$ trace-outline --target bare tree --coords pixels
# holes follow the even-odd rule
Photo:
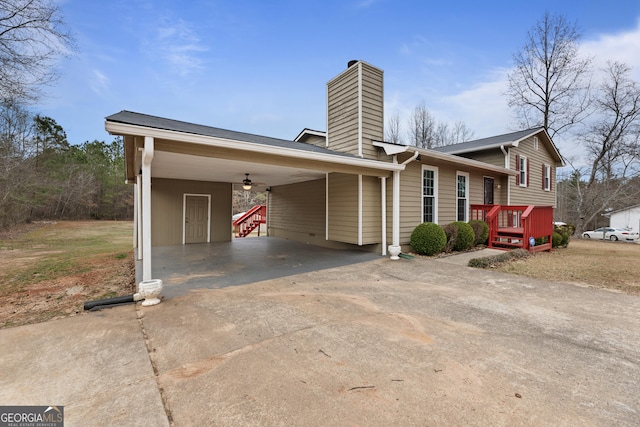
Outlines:
[[[36,100],[40,95],[42,86],[51,82],[56,78],[55,67],[55,61],[59,56],[67,54],[73,45],[73,38],[65,28],[65,24],[58,7],[52,0],[0,0],[0,99]]]
[[[637,192],[629,194],[631,180],[640,173],[640,85],[630,78],[630,68],[625,64],[610,61],[605,71],[606,77],[599,89],[595,102],[597,118],[593,120],[588,129],[581,138],[587,151],[591,169],[584,175],[588,177],[584,183],[580,182],[575,186],[578,218],[577,230],[582,231],[583,227],[606,209],[621,203],[621,200],[627,200],[629,204],[640,196]]]
[[[449,137],[447,145],[460,143],[472,140],[475,136],[475,132],[467,126],[465,122],[461,121],[457,121],[452,128],[449,133]]]
[[[422,102],[416,106],[409,120],[409,139],[412,145],[421,148],[432,148],[434,144],[434,134],[436,125],[436,121],[423,102]]]
[[[385,130],[385,140],[392,143],[397,144],[401,144],[400,131],[400,118],[398,112],[389,117],[386,129]]]
[[[507,93],[509,106],[515,109],[521,126],[527,127],[544,126],[553,138],[555,134],[567,131],[588,116],[591,58],[582,58],[579,54],[579,42],[581,34],[576,25],[570,23],[561,15],[552,15],[547,11],[529,32],[525,45],[514,55],[515,67],[508,75],[509,87]]]

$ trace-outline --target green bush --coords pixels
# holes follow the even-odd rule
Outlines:
[[[552,236],[552,247],[555,248],[559,247],[561,245],[563,238],[563,237],[560,233],[556,232],[554,232]]]
[[[410,244],[414,252],[421,255],[433,256],[441,252],[444,248],[447,242],[447,239],[444,230],[439,225],[429,222],[425,222],[417,226],[412,233],[410,239]]]
[[[561,247],[568,247],[571,235],[575,232],[575,226],[568,224],[570,225],[558,226],[554,226],[554,232],[556,232],[562,236],[562,239],[559,245]]]
[[[475,246],[488,243],[487,242],[489,232],[489,228],[487,223],[483,221],[479,220],[471,220],[469,223],[473,229],[475,237],[473,246]]]
[[[523,259],[529,257],[531,254],[527,251],[523,249],[516,249],[511,251],[496,255],[480,258],[474,258],[469,261],[468,264],[469,267],[480,268],[490,268],[498,266],[509,262],[514,260]]]
[[[456,241],[458,233],[458,228],[453,224],[448,224],[442,227],[445,233],[447,241],[444,250],[445,252],[449,253],[453,251],[453,246]]]
[[[470,224],[463,222],[460,221],[451,223],[453,225],[458,228],[458,234],[453,245],[453,250],[458,251],[464,251],[472,247],[474,243],[475,237],[474,231]]]

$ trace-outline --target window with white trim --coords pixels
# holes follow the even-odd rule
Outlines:
[[[468,204],[469,192],[469,174],[465,172],[457,172],[456,180],[457,184],[456,193],[456,221],[462,221],[467,222],[468,220],[469,202]]]
[[[526,156],[519,156],[519,186],[523,187],[527,187],[528,185],[528,160]]]
[[[438,182],[438,168],[436,167],[427,166],[423,165],[422,170],[422,222],[428,222],[437,223],[437,204]]]
[[[544,164],[543,167],[543,190],[547,191],[551,191],[551,166],[549,165]]]

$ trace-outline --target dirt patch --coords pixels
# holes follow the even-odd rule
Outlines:
[[[49,222],[24,224],[0,233],[0,328],[40,322],[55,318],[84,314],[83,305],[85,301],[131,294],[135,291],[135,265],[131,248],[130,225],[126,223],[109,222],[81,221],[77,222]]]

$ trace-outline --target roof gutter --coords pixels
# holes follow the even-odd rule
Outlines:
[[[424,156],[423,158],[430,158],[442,161],[451,162],[460,165],[484,170],[507,175],[515,175],[518,173],[512,170],[471,159],[448,153],[443,153],[438,151],[407,146],[403,145],[374,141],[373,145],[384,149],[387,155],[393,155],[409,151],[412,149],[417,153]]]
[[[278,147],[242,141],[160,129],[109,121],[105,121],[105,129],[112,135],[136,135],[191,143],[210,147],[231,148],[237,150],[250,152],[275,155],[306,160],[310,160],[386,171],[401,171],[405,169],[405,165],[384,162],[356,157],[352,157],[292,149],[293,148]]]
[[[402,161],[401,165],[405,166],[409,163],[415,160],[419,156],[419,152],[416,150],[412,156],[403,162]]]

